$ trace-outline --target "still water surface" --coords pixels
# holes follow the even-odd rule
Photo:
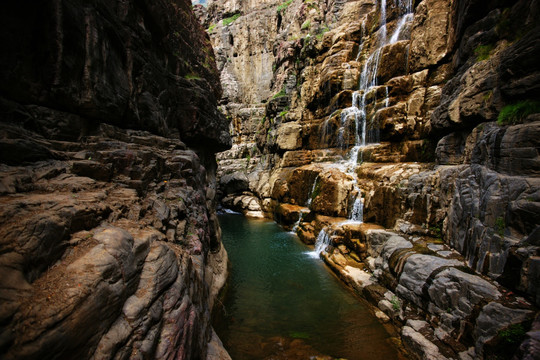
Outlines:
[[[285,231],[272,221],[247,219],[239,215],[228,214],[220,216],[223,238],[231,264],[229,284],[221,307],[224,311],[219,311],[213,324],[233,360],[272,359],[308,359],[313,355],[326,355],[351,359],[398,359],[399,357],[384,328],[360,301],[356,298],[330,273],[321,260],[310,256],[310,249],[291,234]]]

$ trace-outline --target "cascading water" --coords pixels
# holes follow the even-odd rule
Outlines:
[[[339,148],[344,149],[350,146],[352,138],[354,138],[354,146],[350,150],[344,164],[346,173],[355,178],[354,170],[358,163],[358,158],[367,143],[375,143],[379,141],[378,111],[389,106],[390,102],[388,94],[388,87],[384,88],[386,95],[384,101],[377,103],[376,97],[378,84],[377,79],[378,70],[384,47],[403,39],[408,32],[403,30],[409,28],[413,20],[412,7],[412,0],[394,0],[394,4],[398,9],[400,15],[397,21],[397,24],[389,39],[387,33],[386,10],[387,5],[386,0],[380,0],[380,16],[376,47],[372,53],[365,62],[360,75],[359,88],[352,95],[351,107],[342,110],[340,116],[339,127],[336,131],[336,143]],[[363,202],[360,195],[361,191],[354,179],[353,193],[357,194],[349,213],[349,220],[358,222],[363,220]],[[331,125],[331,121],[336,112],[335,110],[322,125],[322,143],[329,144]],[[365,29],[365,18],[362,24],[361,43],[355,60],[358,60],[364,48],[366,34]],[[370,95],[370,103],[380,107],[372,110],[375,115],[368,118],[368,113],[366,105],[368,95]],[[353,137],[350,131],[354,128],[355,133]]]
[[[413,14],[411,13],[407,13],[400,19],[398,24],[396,28],[389,41],[389,45],[395,43],[400,40],[402,40],[401,37],[404,31],[407,27],[411,23],[413,18]]]
[[[378,39],[378,46],[372,54],[367,59],[362,70],[359,83],[359,89],[352,94],[352,106],[342,111],[342,124],[344,124],[343,117],[354,117],[356,133],[355,144],[351,150],[349,156],[349,160],[348,173],[353,172],[358,160],[358,154],[365,145],[367,140],[371,142],[379,142],[379,136],[378,126],[371,126],[369,137],[367,133],[367,120],[366,96],[378,86],[377,81],[377,75],[383,47],[401,40],[403,30],[411,24],[413,17],[411,0],[395,0],[395,4],[399,9],[400,17],[394,31],[388,40],[387,35],[386,12],[386,0],[381,0],[380,5],[380,25]],[[355,179],[354,188],[357,195],[349,215],[349,220],[359,222],[363,221],[363,201],[360,195],[360,191]],[[383,109],[389,106],[388,86],[384,89],[386,94],[383,104]],[[357,58],[358,59],[363,48],[364,41],[362,40]],[[365,22],[362,23],[364,29]],[[364,31],[362,31],[362,36],[364,36]]]
[[[310,256],[318,258],[322,252],[326,251],[327,246],[330,245],[331,241],[330,236],[326,231],[325,229],[322,229],[319,233],[315,243],[314,250],[308,253]]]
[[[354,202],[352,212],[351,210],[350,220],[351,220],[355,222],[362,222],[363,220],[363,202],[361,198],[362,197],[357,197]]]
[[[305,207],[309,208],[312,202],[312,196],[315,190],[319,178],[318,174],[314,181],[311,189],[308,195],[308,198],[306,202]],[[302,219],[303,213],[301,210],[299,213],[299,217],[298,219],[291,230],[291,233],[296,234],[297,231],[299,226]]]
[[[362,51],[365,43],[363,40],[364,36],[366,36],[366,20],[364,19],[361,24],[361,39],[362,39],[360,44],[359,49],[356,56],[355,61],[358,61]]]
[[[384,44],[386,41],[387,36],[386,19],[386,0],[381,0],[380,19],[380,30],[379,34],[380,44]]]

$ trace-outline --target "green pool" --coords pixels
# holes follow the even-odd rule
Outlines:
[[[360,301],[331,274],[322,261],[310,253],[310,248],[303,244],[293,235],[284,231],[273,221],[248,219],[239,215],[227,214],[220,216],[224,244],[228,252],[231,265],[230,278],[223,303],[218,305],[218,310],[214,320],[214,327],[234,360],[251,359],[309,359],[313,356],[328,355],[336,358],[359,359],[399,359],[398,354],[385,329]]]

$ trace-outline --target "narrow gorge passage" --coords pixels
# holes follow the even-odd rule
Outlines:
[[[231,263],[230,279],[223,303],[214,322],[215,329],[233,359],[307,359],[315,355],[324,355],[352,360],[357,359],[401,359],[388,333],[363,303],[355,297],[330,273],[321,260],[311,255],[312,249],[302,243],[293,235],[285,231],[273,221],[248,219],[240,215],[226,214],[220,216],[223,238]]]

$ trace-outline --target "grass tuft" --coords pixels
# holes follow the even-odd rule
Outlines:
[[[490,55],[490,54],[493,49],[494,48],[492,44],[487,44],[489,45],[480,45],[475,48],[474,51],[476,58],[477,61],[481,61],[489,59]]]
[[[497,123],[500,125],[505,125],[521,123],[526,117],[532,114],[536,113],[540,113],[540,101],[525,100],[514,104],[506,105],[500,112],[498,116]]]
[[[282,12],[288,8],[291,4],[294,1],[292,0],[288,0],[277,7],[277,10],[278,14]]]

